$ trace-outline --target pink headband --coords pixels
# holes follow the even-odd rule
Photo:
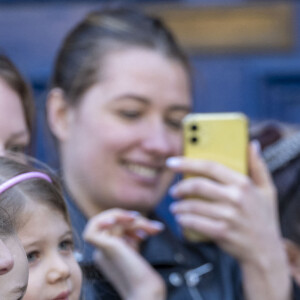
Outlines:
[[[52,181],[50,177],[46,174],[41,172],[28,172],[18,175],[17,175],[9,179],[5,182],[0,185],[0,194],[2,193],[13,186],[21,182],[29,179],[38,178],[43,179],[51,183]]]

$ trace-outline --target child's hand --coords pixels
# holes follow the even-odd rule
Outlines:
[[[97,264],[101,270],[118,291],[123,299],[134,300],[144,299],[151,300],[161,300],[165,299],[165,285],[163,280],[160,276],[138,252],[140,242],[149,236],[154,235],[161,231],[164,227],[162,223],[149,220],[136,212],[128,211],[120,209],[111,209],[97,215],[89,220],[83,234],[84,239],[96,247],[95,258]]]
[[[84,239],[98,248],[109,253],[113,250],[116,245],[124,242],[133,248],[137,250],[140,242],[149,236],[154,235],[161,231],[164,227],[163,223],[156,221],[152,221],[144,217],[136,211],[128,211],[120,209],[110,209],[99,214],[90,219],[84,232]]]

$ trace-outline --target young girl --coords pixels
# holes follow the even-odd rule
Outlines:
[[[50,175],[10,158],[0,157],[0,205],[6,209],[9,215],[14,216],[13,225],[16,229],[22,244],[26,252],[29,265],[29,279],[27,291],[23,299],[28,300],[78,300],[80,296],[82,277],[81,271],[73,253],[73,237],[66,205],[62,196],[58,182]],[[161,223],[148,221],[138,213],[119,210],[111,210],[95,217],[88,225],[85,232],[86,239],[100,250],[97,254],[97,263],[107,269],[112,283],[125,299],[139,300],[147,289],[147,294],[143,299],[157,300],[164,299],[164,291],[162,283],[155,273],[136,256],[131,254],[130,247],[138,248],[140,243],[146,236],[158,233],[162,228]],[[107,255],[108,251],[110,255],[103,261],[100,254]]]
[[[73,300],[78,300],[80,295],[82,277],[80,268],[73,254],[73,238],[66,206],[59,189],[58,183],[48,174],[37,171],[30,167],[7,158],[0,157],[0,205],[8,210],[9,215],[14,216],[13,222],[23,246],[26,252],[29,265],[29,278],[27,291],[23,299],[28,300],[47,300],[45,299],[62,300],[66,299]]]
[[[22,299],[26,289],[28,280],[28,268],[27,259],[23,248],[16,234],[12,225],[11,218],[4,209],[0,205],[0,299],[11,300]]]

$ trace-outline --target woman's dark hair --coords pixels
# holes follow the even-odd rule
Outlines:
[[[16,231],[21,226],[23,221],[21,215],[22,211],[26,208],[26,204],[29,200],[49,207],[61,213],[64,217],[66,221],[70,224],[69,216],[59,183],[53,175],[47,172],[43,171],[45,173],[50,177],[52,182],[38,178],[32,178],[16,184],[0,194],[0,207],[8,213],[12,220]],[[11,178],[24,173],[35,171],[40,171],[24,163],[20,162],[15,159],[4,157],[0,157],[0,185]]]
[[[20,73],[10,59],[4,55],[0,53],[0,78],[5,81],[8,86],[14,91],[15,91],[20,98],[24,113],[26,124],[31,133],[33,128],[34,108],[34,103],[30,86],[26,82]]]
[[[128,9],[117,8],[99,11],[95,11],[88,14],[68,35],[64,41],[57,57],[51,84],[52,88],[60,88],[64,91],[65,99],[72,105],[76,105],[81,97],[87,89],[101,79],[101,69],[106,55],[114,51],[139,47],[157,51],[169,58],[179,61],[189,74],[190,70],[188,59],[176,41],[171,33],[161,21],[154,17],[148,16],[141,12]]]

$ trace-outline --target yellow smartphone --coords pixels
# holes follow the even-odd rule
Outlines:
[[[218,162],[226,166],[243,174],[247,174],[248,172],[247,168],[248,164],[247,156],[248,142],[248,118],[242,113],[191,113],[186,116],[183,121],[184,145],[184,156],[192,158],[209,160]],[[197,241],[207,241],[208,238],[195,232],[186,230],[184,234],[188,240],[196,242]]]

